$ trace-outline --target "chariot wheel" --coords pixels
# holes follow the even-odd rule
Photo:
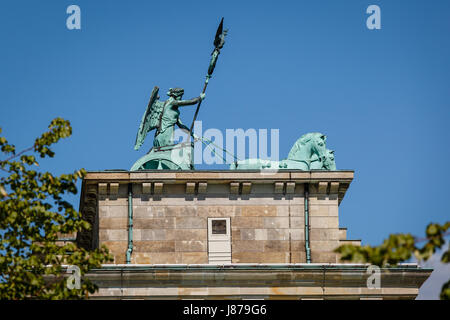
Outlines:
[[[142,157],[135,162],[130,171],[151,170],[189,170],[193,169],[193,165],[191,159],[191,153],[189,152],[182,153],[182,156],[176,157],[177,153],[173,153],[171,148],[168,150],[162,150],[156,151],[152,150],[147,154]]]

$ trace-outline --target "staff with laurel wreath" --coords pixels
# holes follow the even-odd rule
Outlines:
[[[215,47],[211,55],[212,56],[210,62],[208,70],[208,74],[207,74],[202,93],[204,94],[208,85],[210,79],[214,70],[220,51],[223,47],[225,42],[225,37],[229,31],[227,29],[223,30],[223,21],[224,19],[223,16],[216,32],[215,38],[213,43]],[[200,100],[198,103],[190,128],[189,133],[189,137],[191,137],[193,129],[202,101]]]

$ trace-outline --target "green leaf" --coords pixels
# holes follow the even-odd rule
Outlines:
[[[68,299],[72,298],[83,299],[96,290],[96,286],[84,278],[82,288],[78,290],[68,290],[63,275],[65,271],[62,265],[77,265],[84,273],[105,263],[110,262],[112,258],[107,249],[102,248],[91,251],[78,247],[75,243],[57,244],[56,241],[61,234],[74,234],[84,228],[89,228],[90,224],[62,197],[67,193],[77,193],[76,181],[84,176],[84,169],[76,170],[74,174],[63,174],[58,177],[50,172],[39,172],[28,169],[32,165],[38,165],[35,155],[26,154],[33,152],[42,157],[53,157],[54,153],[49,147],[61,139],[71,135],[72,130],[68,121],[58,118],[51,122],[49,130],[36,139],[33,147],[21,151],[15,155],[15,146],[7,144],[6,138],[0,137],[1,150],[4,154],[13,153],[13,156],[4,156],[0,164],[2,169],[6,172],[0,185],[0,229],[2,233],[0,240],[0,274],[2,278],[0,282],[0,299]],[[20,155],[20,161],[12,160]],[[51,282],[47,276],[52,276]]]

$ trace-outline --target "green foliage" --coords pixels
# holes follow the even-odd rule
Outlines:
[[[81,275],[112,260],[106,246],[89,252],[73,243],[61,244],[57,242],[59,236],[89,230],[90,224],[62,197],[66,193],[77,194],[76,181],[84,176],[85,169],[78,170],[73,173],[56,176],[49,172],[37,172],[38,163],[35,156],[25,154],[28,152],[37,154],[42,158],[54,156],[54,152],[50,149],[51,145],[71,135],[72,131],[69,121],[57,117],[49,124],[49,130],[36,139],[32,147],[17,153],[14,145],[8,143],[6,138],[0,136],[0,149],[8,157],[0,163],[0,299],[60,299],[83,298],[97,289],[95,285],[87,279],[82,280],[80,289],[68,289],[64,265],[74,265],[80,268]]]
[[[341,260],[359,263],[369,263],[380,266],[385,266],[394,265],[408,260],[414,255],[416,259],[426,261],[439,249],[445,244],[445,237],[450,226],[450,221],[442,225],[431,222],[426,229],[426,238],[420,239],[416,238],[410,234],[398,234],[390,235],[388,239],[384,240],[380,246],[365,246],[343,245],[334,250],[341,254]],[[450,300],[450,280],[442,287],[440,299]],[[448,263],[450,258],[450,248],[441,257],[442,263]],[[425,245],[419,248],[418,243],[426,241]]]
[[[441,300],[450,300],[450,281],[449,279],[443,286],[441,290],[440,297]]]

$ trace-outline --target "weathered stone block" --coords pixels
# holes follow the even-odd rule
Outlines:
[[[168,240],[188,241],[189,240],[207,240],[207,230],[206,228],[204,229],[168,229],[166,235]]]
[[[140,240],[169,240],[171,239],[167,239],[167,234],[166,236],[167,230],[165,229],[137,229],[140,230]],[[137,240],[139,239],[134,239]]]
[[[120,218],[118,217],[127,218],[128,216],[128,207],[124,205],[124,206],[117,205],[114,205],[110,206],[105,206],[106,209],[107,207],[107,216],[113,218]]]
[[[208,257],[207,252],[183,252],[182,255],[182,259],[181,263],[186,264],[204,264],[208,263]]]
[[[305,224],[305,220],[303,216],[299,217],[291,217],[290,220],[291,223],[290,224],[291,228],[295,228],[299,229],[300,228],[304,228]]]
[[[193,216],[197,216],[197,207],[194,205],[187,205],[185,206],[168,206],[164,209],[166,209],[166,216],[169,217],[174,217]]]
[[[297,251],[295,252],[291,252],[291,263],[306,263],[306,253],[301,251]]]
[[[292,252],[296,252],[305,251],[305,241],[303,240],[292,240],[291,243],[291,250]]]
[[[144,218],[134,219],[134,227],[138,229],[167,229],[174,228],[175,224],[175,218],[169,217],[165,218]]]
[[[277,205],[276,208],[276,216],[289,216],[290,214],[290,206],[288,205]]]
[[[291,240],[304,240],[305,238],[304,232],[304,228],[299,228],[297,229],[291,229]]]
[[[109,229],[105,230],[99,230],[99,237],[100,241],[124,241],[128,240],[128,231],[125,229]]]
[[[329,206],[328,207],[328,215],[330,216],[334,216],[338,217],[339,213],[339,210],[337,205],[331,205]]]
[[[233,240],[232,243],[232,253],[236,252],[262,252],[264,243],[263,241],[251,240]]]
[[[260,263],[262,258],[261,254],[263,253],[261,252],[236,252],[232,250],[232,263]]]
[[[289,263],[289,253],[287,252],[263,252],[265,253],[261,253],[260,263]]]
[[[125,261],[125,254],[127,249],[128,243],[127,241],[104,241],[100,240],[100,245],[105,245],[110,251],[110,252],[114,257],[114,263],[124,263]]]
[[[347,228],[339,228],[339,240],[346,240],[347,238]]]
[[[327,228],[323,229],[313,228],[310,231],[310,237],[311,241],[335,240],[339,240],[340,236],[340,232],[339,229],[331,229]]]
[[[231,217],[235,216],[237,212],[240,212],[240,209],[233,205],[215,206],[208,206],[201,205],[197,206],[197,216],[202,217]]]
[[[311,228],[330,228],[337,229],[339,228],[338,217],[317,217],[311,216],[310,218],[310,222]]]
[[[264,247],[263,245],[264,252],[288,252],[289,250],[289,241],[279,240],[267,240],[269,241],[264,241]]]
[[[132,255],[132,259],[133,263],[138,264],[150,264],[152,263],[148,253],[134,252]]]
[[[293,205],[289,206],[289,213],[288,215],[292,216],[290,217],[304,216],[304,204],[300,204],[302,205]]]
[[[182,257],[181,253],[171,252],[144,253],[138,252],[133,252],[133,255],[135,263],[140,264],[175,264],[182,263]]]
[[[207,219],[202,217],[176,217],[175,219],[175,223],[176,229],[198,229],[207,228]]]
[[[266,206],[242,206],[241,208],[242,212],[242,216],[277,216],[277,208],[278,207],[274,206],[264,205]]]
[[[329,206],[323,205],[311,205],[310,204],[309,209],[310,216],[329,216]]]
[[[263,218],[261,217],[248,217],[238,216],[231,219],[231,227],[234,228],[263,228]]]
[[[340,245],[338,240],[319,241],[315,241],[311,240],[310,243],[311,252],[312,251],[320,251],[331,252]]]
[[[243,240],[255,240],[255,229],[241,229],[240,235],[240,239]]]
[[[311,253],[311,259],[313,263],[339,263],[338,258],[336,253],[328,252],[316,251],[312,250]]]
[[[99,228],[102,229],[127,229],[128,227],[128,219],[126,218],[109,218],[103,217],[99,222]]]
[[[267,233],[267,240],[289,240],[290,229],[266,229]]]
[[[287,217],[264,217],[263,224],[264,228],[289,228],[289,218]]]
[[[232,227],[231,232],[231,238],[236,240],[240,240],[241,238],[241,229],[233,229]]]
[[[134,243],[136,253],[137,252],[175,252],[175,241],[136,241]]]
[[[207,248],[207,241],[193,240],[185,240],[183,241],[176,241],[175,244],[175,251],[180,252],[206,252]]]

